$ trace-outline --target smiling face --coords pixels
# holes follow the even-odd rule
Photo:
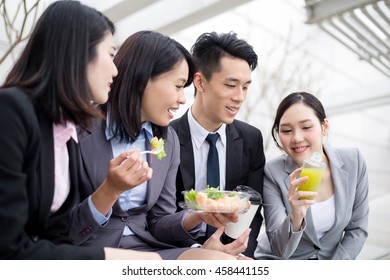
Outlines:
[[[186,101],[184,94],[184,86],[188,78],[189,72],[189,68],[187,62],[183,59],[178,63],[176,67],[171,70],[149,80],[147,84],[142,98],[141,115],[141,122],[149,121],[160,126],[168,126],[170,120],[174,117],[173,113],[179,108],[180,104],[184,104]]]
[[[197,92],[194,104],[192,108],[192,112],[196,120],[208,131],[215,131],[224,123],[228,124],[232,123],[240,109],[246,97],[249,86],[251,82],[251,71],[249,65],[245,60],[226,56],[221,58],[220,65],[220,71],[212,74],[209,81],[199,72],[195,74],[194,82],[197,89]]]
[[[296,103],[286,110],[280,120],[279,130],[278,133],[281,145],[286,153],[300,166],[302,165],[304,159],[309,158],[313,152],[320,152],[323,157],[322,139],[324,135],[327,135],[329,127],[327,119],[324,120],[324,124],[321,124],[313,109],[301,103]]]
[[[111,33],[108,33],[104,40],[96,46],[96,55],[94,59],[88,64],[87,72],[87,76],[88,82],[92,91],[93,101],[98,104],[103,104],[107,101],[109,92],[113,79],[118,73],[117,69],[113,61],[114,54],[116,49],[114,43],[113,37]]]

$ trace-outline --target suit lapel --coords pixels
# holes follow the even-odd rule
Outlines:
[[[40,125],[42,141],[41,140],[40,163],[40,183],[37,187],[39,190],[40,203],[39,204],[39,224],[46,225],[47,217],[47,213],[51,213],[50,212],[51,205],[53,200],[55,183],[54,178],[54,143],[53,136],[52,123],[48,121],[44,118],[38,112],[37,114]]]
[[[157,197],[160,192],[156,192],[156,187],[157,189],[156,182],[156,175],[158,174],[157,170],[161,161],[159,160],[151,154],[146,154],[148,164],[153,170],[153,175],[151,179],[147,182],[147,188],[146,205],[141,205],[140,207],[134,208],[136,209],[141,208],[141,210],[148,205],[150,201],[156,201]],[[146,140],[145,143],[146,150],[150,150],[152,149],[151,144],[148,140]],[[148,139],[146,133],[145,134],[145,139],[147,139]]]
[[[85,167],[86,173],[87,173],[92,187],[95,189],[103,182],[106,176],[110,160],[113,158],[113,154],[110,142],[105,138],[105,134],[101,132],[101,129],[104,129],[103,121],[99,120],[100,124],[96,125],[89,131],[85,131],[79,139],[80,150],[82,158],[89,159],[83,161]]]
[[[348,173],[343,169],[344,163],[342,159],[336,150],[329,148],[325,147],[325,151],[328,157],[334,186],[335,196],[335,213],[343,213],[345,209],[350,207],[348,199],[351,195],[348,181]],[[339,231],[338,226],[340,223],[343,224],[343,219],[348,217],[344,215],[335,215],[335,225],[322,237],[332,236],[333,231]]]
[[[164,183],[165,177],[161,178],[160,174],[166,174],[166,172],[160,170],[166,169],[166,161],[164,160],[158,160],[157,157],[149,154],[148,157],[148,162],[149,166],[153,169],[153,175],[151,179],[147,182],[148,186],[147,187],[147,198],[145,207],[146,206],[153,205],[157,200],[162,190],[163,185],[164,187]]]
[[[238,184],[240,180],[239,176],[242,174],[241,169],[241,165],[243,153],[243,139],[239,134],[233,122],[232,124],[226,125],[226,136],[227,140],[226,155],[226,171],[225,175],[226,181],[226,190],[233,190]]]
[[[311,208],[310,206],[309,209],[307,211],[306,218],[307,222],[306,224],[306,228],[304,232],[308,239],[310,239],[313,243],[314,244],[320,248],[321,246],[316,234],[314,226],[313,218]]]
[[[167,174],[167,165],[166,160],[158,160],[156,156],[150,154],[146,154],[148,164],[153,170],[153,175],[151,179],[147,182],[147,186],[146,203],[137,207],[131,209],[129,212],[130,215],[134,213],[142,213],[149,210],[155,203],[158,199],[164,185],[165,175],[162,179],[161,176],[163,174]],[[146,145],[145,146],[146,150],[151,150],[152,148],[150,142],[147,140],[145,141]],[[165,146],[165,150],[169,155],[169,147]],[[146,139],[148,139],[146,133],[145,135]]]
[[[72,137],[67,143],[67,147],[69,156],[69,172],[70,182],[71,186],[69,195],[64,204],[64,205],[68,209],[77,203],[78,203],[79,194],[78,189],[79,185],[78,178],[78,148],[77,144]]]
[[[179,171],[183,180],[184,190],[190,190],[191,188],[195,188],[195,170],[194,163],[193,148],[188,120],[188,110],[179,121],[178,127],[178,131],[177,133],[180,140],[180,147],[181,159]]]

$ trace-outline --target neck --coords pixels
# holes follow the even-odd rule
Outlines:
[[[194,103],[191,107],[191,111],[194,118],[204,129],[210,132],[214,132],[218,130],[221,127],[222,123],[215,123],[210,120],[207,116],[207,113],[203,108],[195,99]]]

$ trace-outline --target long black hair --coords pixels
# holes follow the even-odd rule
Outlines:
[[[101,115],[99,110],[91,106],[92,95],[87,78],[87,66],[96,56],[96,47],[109,33],[114,34],[115,30],[114,24],[105,16],[98,11],[77,1],[58,1],[49,5],[38,20],[29,40],[21,55],[9,73],[2,87],[9,87],[14,86],[18,87],[28,94],[45,118],[54,123],[58,123],[68,120],[83,126],[87,126],[92,117]]]
[[[109,97],[108,102],[101,107],[104,112],[110,111],[110,125],[109,129],[122,141],[134,141],[138,136],[142,128],[141,117],[141,106],[145,88],[149,80],[154,78],[173,69],[183,60],[187,61],[189,68],[188,80],[184,86],[186,87],[192,83],[195,70],[195,65],[191,55],[180,43],[169,37],[153,31],[140,31],[128,37],[119,49],[114,60],[118,70],[118,75],[114,79]],[[167,128],[153,125],[154,131],[157,135],[165,137]]]

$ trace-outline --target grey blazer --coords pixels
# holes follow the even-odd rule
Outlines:
[[[282,155],[267,163],[265,168],[264,191],[264,213],[266,224],[266,230],[272,251],[275,257],[283,259],[307,259],[317,253],[318,259],[356,259],[367,237],[368,217],[368,179],[365,162],[360,152],[356,148],[340,149],[325,147],[324,150],[329,159],[331,172],[335,190],[335,197],[336,217],[334,226],[318,241],[313,223],[311,210],[309,207],[304,223],[302,231],[292,233],[290,229],[290,215],[291,209],[288,199],[289,176],[297,167],[296,163],[286,155]]]
[[[129,227],[139,239],[150,246],[159,249],[177,248],[172,243],[180,244],[182,241],[194,243],[191,236],[182,227],[183,212],[176,213],[175,181],[180,158],[179,153],[179,142],[176,134],[172,128],[168,128],[167,137],[164,146],[167,156],[160,160],[155,157],[149,157],[148,161],[153,171],[153,176],[148,182],[146,203],[140,206],[124,212],[117,201],[113,207],[111,216],[108,222],[102,226],[95,221],[89,209],[87,198],[82,202],[74,212],[72,227],[72,238],[77,245],[89,246],[99,244],[100,246],[119,247],[125,225]],[[111,145],[104,135],[105,123],[100,121],[90,130],[79,132],[79,143],[81,158],[81,198],[86,198],[95,191],[98,186],[103,182],[107,174],[109,162],[113,157]],[[143,244],[131,244],[130,249]]]

